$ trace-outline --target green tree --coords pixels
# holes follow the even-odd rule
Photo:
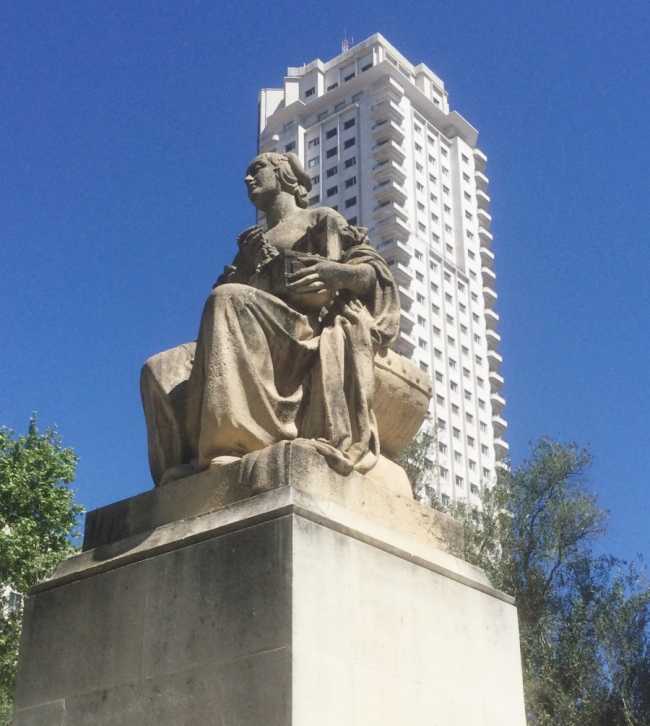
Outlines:
[[[26,436],[17,436],[7,428],[0,428],[0,724],[9,723],[15,678],[21,622],[21,608],[15,606],[15,596],[11,597],[11,593],[26,593],[34,584],[48,575],[61,560],[74,551],[70,540],[82,509],[73,503],[73,494],[68,485],[74,480],[77,458],[72,449],[64,448],[56,431],[51,429],[39,434],[35,418],[31,418]]]
[[[527,710],[530,726],[650,726],[650,589],[640,566],[596,553],[594,546],[605,531],[606,517],[588,488],[587,475],[591,461],[589,452],[572,444],[564,445],[543,438],[533,446],[529,459],[514,470],[501,472],[496,487],[485,489],[479,509],[457,502],[446,509],[461,524],[459,536],[448,544],[455,553],[484,569],[495,587],[514,594],[518,608]]]

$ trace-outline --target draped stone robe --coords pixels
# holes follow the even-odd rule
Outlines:
[[[298,310],[301,306],[287,296],[282,297],[263,289],[252,267],[236,257],[234,267],[220,279],[207,300],[202,315],[194,362],[188,383],[187,434],[192,454],[200,469],[222,454],[240,456],[283,440],[308,440],[338,472],[367,471],[374,466],[380,451],[373,405],[375,352],[386,348],[397,335],[399,322],[399,300],[394,280],[384,258],[367,243],[364,229],[352,227],[333,209],[310,210],[313,223],[308,230],[309,253],[346,263],[371,265],[374,272],[374,284],[369,294],[358,300],[343,290],[327,308],[320,311]],[[331,227],[338,238],[338,244],[332,244]]]

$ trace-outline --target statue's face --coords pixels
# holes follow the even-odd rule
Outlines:
[[[246,184],[249,198],[254,205],[259,209],[263,210],[267,208],[269,204],[277,195],[281,189],[274,167],[270,161],[262,155],[255,158],[248,168],[244,180]]]

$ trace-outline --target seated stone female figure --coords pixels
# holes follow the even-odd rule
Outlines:
[[[373,411],[374,354],[388,346],[398,333],[399,303],[393,278],[384,259],[366,242],[364,229],[350,226],[340,214],[329,208],[307,208],[307,193],[312,186],[297,157],[291,154],[265,153],[252,160],[245,177],[250,200],[264,216],[265,225],[247,230],[240,236],[238,254],[216,284],[203,309],[192,372],[188,379],[185,430],[193,470],[200,470],[284,440],[300,440],[314,446],[339,473],[370,470],[380,454],[377,427]],[[169,471],[166,480],[182,473]]]

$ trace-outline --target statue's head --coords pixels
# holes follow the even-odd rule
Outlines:
[[[311,180],[304,170],[298,157],[292,153],[267,152],[259,155],[253,159],[246,172],[245,181],[250,199],[257,208],[264,212],[280,192],[284,192],[293,196],[298,206],[305,209],[308,205],[308,193],[311,188]]]

